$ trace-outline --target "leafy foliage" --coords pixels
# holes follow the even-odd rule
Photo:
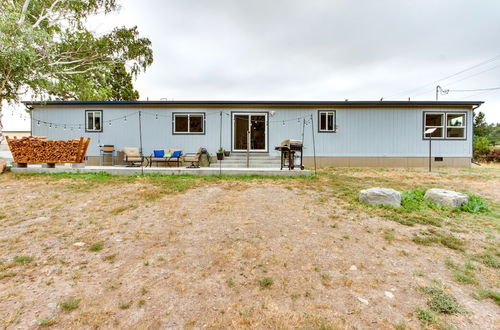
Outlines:
[[[474,157],[476,158],[480,158],[489,153],[489,152],[491,148],[491,144],[489,140],[486,136],[475,136],[474,139]]]
[[[138,93],[133,88],[131,80],[153,63],[153,56],[150,39],[140,38],[137,27],[118,27],[107,33],[100,36],[86,28],[87,17],[101,13],[107,14],[118,9],[117,0],[0,0],[0,131],[1,127],[1,104],[4,100],[10,103],[18,102],[20,95],[27,91],[40,98],[72,99],[87,100],[121,99],[134,100],[138,98]]]
[[[459,210],[462,211],[476,214],[477,213],[484,213],[489,212],[489,208],[487,203],[481,198],[478,196],[470,194],[469,197],[469,201],[461,206],[460,206]]]
[[[436,312],[447,314],[451,314],[460,313],[464,312],[463,308],[459,306],[459,305],[455,297],[447,293],[440,288],[432,287],[422,287],[419,289],[430,297],[427,303],[430,309]]]

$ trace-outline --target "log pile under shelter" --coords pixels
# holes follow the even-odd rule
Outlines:
[[[38,163],[46,163],[50,164],[63,163],[83,163],[88,146],[90,142],[90,138],[85,139],[81,136],[80,139],[75,139],[66,141],[62,140],[49,140],[45,137],[37,137],[31,136],[29,137],[24,137],[20,139],[7,137],[7,141],[14,160],[17,164]]]

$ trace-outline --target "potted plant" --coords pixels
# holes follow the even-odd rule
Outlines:
[[[229,157],[230,155],[230,151],[228,151],[224,150],[224,155],[225,157]]]
[[[217,153],[217,160],[221,161],[222,159],[223,161],[224,155],[224,149],[222,147],[217,151],[216,155]]]

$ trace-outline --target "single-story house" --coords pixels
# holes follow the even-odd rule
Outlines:
[[[278,157],[280,153],[274,149],[285,139],[304,140],[304,164],[311,167],[315,153],[318,166],[424,167],[428,164],[429,148],[429,135],[424,131],[435,128],[432,134],[432,160],[435,166],[469,167],[473,156],[473,111],[484,102],[470,101],[345,101],[66,101],[24,102],[31,114],[32,134],[36,136],[46,136],[51,139],[67,139],[83,137],[91,137],[91,143],[87,153],[89,164],[99,164],[100,145],[114,145],[117,151],[125,147],[142,147],[143,155],[148,156],[156,149],[179,148],[190,154],[202,146],[214,155],[220,147],[233,153],[262,153],[272,157]]]

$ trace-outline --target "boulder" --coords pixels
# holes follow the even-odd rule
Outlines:
[[[457,192],[449,190],[433,188],[428,190],[427,190],[424,196],[426,200],[434,202],[440,206],[445,206],[449,208],[453,209],[467,203],[469,199],[467,195]]]
[[[391,206],[397,208],[401,207],[401,193],[393,189],[383,188],[375,187],[377,188],[372,188],[360,191],[359,198],[360,202],[366,203],[374,205],[382,205]]]
[[[2,174],[6,169],[7,165],[5,161],[1,159],[0,160],[0,174]]]

